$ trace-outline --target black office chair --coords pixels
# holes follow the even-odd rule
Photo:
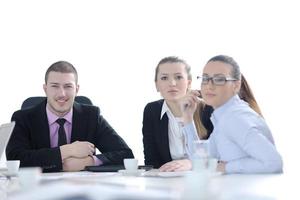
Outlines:
[[[21,107],[22,110],[28,108],[32,107],[40,103],[46,99],[46,97],[40,96],[36,96],[34,97],[30,97],[24,100]],[[76,96],[75,99],[76,102],[81,104],[92,105],[93,105],[91,100],[88,97],[84,96]]]

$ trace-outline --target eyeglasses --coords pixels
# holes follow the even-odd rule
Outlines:
[[[201,79],[201,84],[203,85],[207,85],[211,79],[212,83],[212,84],[221,86],[225,84],[228,81],[237,81],[237,79],[229,77],[225,77],[224,75],[217,75],[212,77],[206,76],[197,76],[197,79]]]

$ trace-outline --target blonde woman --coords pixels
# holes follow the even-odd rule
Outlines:
[[[183,119],[180,102],[188,95],[192,95],[196,96],[200,95],[199,91],[192,91],[187,93],[190,87],[192,79],[190,71],[190,66],[182,59],[175,57],[166,57],[161,60],[156,67],[155,76],[155,83],[157,90],[164,99],[148,103],[144,109],[143,124],[143,138],[145,162],[146,165],[152,165],[162,171],[181,171],[191,169],[191,163],[189,159],[190,153],[191,152],[189,142],[200,138],[205,139],[208,137],[213,128],[209,118],[213,108],[201,104],[201,114],[195,117],[195,124],[193,119],[192,123],[197,133],[190,134],[186,134],[183,128]]]

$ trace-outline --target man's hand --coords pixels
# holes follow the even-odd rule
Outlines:
[[[87,156],[91,156],[94,154],[95,150],[94,144],[84,141],[77,141],[70,144],[64,145],[63,144],[60,148],[62,160],[64,160],[67,158],[72,157],[79,158],[83,158]]]
[[[191,161],[187,159],[182,159],[184,160],[176,160],[166,163],[159,168],[159,171],[165,172],[180,171],[187,171],[192,169],[192,163]]]
[[[87,156],[83,158],[76,158],[72,157],[68,158],[63,161],[63,171],[78,171],[82,170],[87,166],[89,166],[94,165],[94,161],[92,157],[91,156]]]

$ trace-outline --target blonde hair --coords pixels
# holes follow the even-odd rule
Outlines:
[[[159,70],[160,65],[167,63],[180,63],[184,65],[188,76],[188,80],[192,80],[191,68],[189,64],[184,60],[180,58],[173,56],[168,56],[170,57],[166,57],[162,59],[161,59],[156,67],[155,72],[155,83],[157,80],[157,78]]]
[[[193,117],[194,121],[197,131],[198,135],[200,139],[208,139],[207,129],[204,126],[202,122],[202,117],[201,113],[202,113],[206,104],[205,104],[203,100],[201,100],[197,107],[195,112],[194,113]]]

